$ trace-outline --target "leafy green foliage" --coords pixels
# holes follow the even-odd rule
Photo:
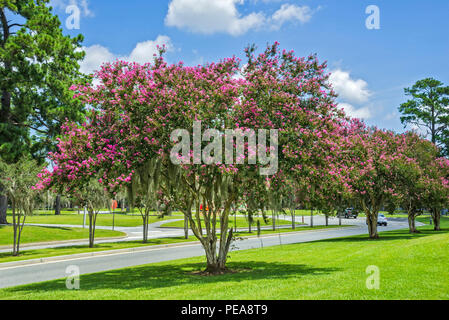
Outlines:
[[[0,0],[0,94],[1,100],[0,111],[0,157],[7,162],[14,162],[24,154],[31,154],[39,160],[43,160],[49,151],[53,149],[54,138],[59,134],[61,124],[66,118],[76,121],[82,120],[84,108],[80,102],[74,99],[69,89],[72,84],[83,81],[84,76],[79,73],[79,61],[85,56],[81,48],[82,35],[73,38],[63,35],[59,18],[51,13],[51,9],[48,5],[49,0]]]
[[[431,138],[432,142],[439,146],[444,154],[448,154],[449,138],[449,86],[444,86],[442,82],[431,78],[428,78],[418,81],[410,88],[405,88],[405,94],[412,98],[399,107],[399,111],[403,114],[400,121],[406,126],[411,125],[426,129]]]

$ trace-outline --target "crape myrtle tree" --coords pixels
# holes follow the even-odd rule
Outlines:
[[[215,64],[190,68],[186,67],[180,70],[181,76],[185,79],[177,84],[178,94],[186,108],[186,112],[177,114],[177,122],[185,125],[179,126],[185,130],[172,136],[174,142],[182,142],[188,149],[178,150],[170,155],[171,161],[179,164],[179,186],[187,191],[189,196],[194,202],[194,213],[187,214],[191,230],[200,241],[205,249],[207,264],[205,272],[210,273],[220,273],[225,271],[228,254],[233,238],[233,230],[229,226],[229,218],[231,211],[231,205],[235,203],[238,198],[244,172],[233,165],[224,163],[223,136],[224,130],[234,127],[232,116],[232,108],[237,101],[240,80],[234,79],[238,69],[238,59],[230,58]],[[190,131],[194,134],[193,141],[190,141]],[[201,139],[201,133],[204,129],[204,135]],[[196,140],[195,135],[200,138]]]
[[[33,188],[38,181],[37,175],[41,169],[39,167],[36,161],[25,158],[21,158],[16,163],[10,164],[0,161],[0,181],[11,203],[12,213],[13,241],[13,255],[15,256],[19,255],[20,246],[20,242],[26,219],[27,216],[32,215],[36,200],[38,199],[39,191]]]
[[[428,209],[431,213],[435,231],[440,231],[441,210],[445,208],[449,205],[449,160],[446,158],[437,158],[426,167],[426,179],[422,182],[426,184],[424,195],[424,200]]]
[[[393,158],[390,164],[390,169],[396,176],[396,190],[391,201],[401,203],[408,213],[409,227],[411,233],[418,232],[415,225],[415,218],[426,208],[430,211],[434,225],[436,231],[440,230],[440,211],[447,206],[449,202],[448,170],[449,163],[446,158],[438,158],[439,152],[439,148],[433,143],[422,138],[418,134],[411,132],[398,136],[403,147],[402,157]]]
[[[374,127],[366,128],[360,123],[353,122],[349,129],[349,133],[348,145],[345,146],[346,150],[346,156],[344,162],[340,164],[340,168],[344,173],[342,176],[344,185],[365,213],[369,232],[369,236],[372,240],[378,238],[377,226],[378,214],[384,202],[392,197],[397,197],[399,188],[397,172],[393,168],[394,162],[405,157],[406,145],[402,136],[390,131],[380,130]]]
[[[339,111],[335,103],[335,95],[328,81],[328,76],[325,72],[326,64],[320,64],[315,56],[311,56],[304,58],[297,58],[292,51],[279,50],[279,43],[275,44],[267,48],[264,53],[257,56],[254,55],[255,47],[250,47],[246,50],[248,59],[244,74],[247,85],[244,90],[243,99],[237,107],[238,123],[241,128],[270,128],[279,130],[279,141],[278,168],[276,175],[268,177],[270,181],[268,191],[272,208],[279,208],[281,203],[280,199],[287,189],[286,182],[291,180],[298,194],[297,199],[304,199],[309,205],[311,199],[307,196],[313,187],[312,182],[307,180],[314,167],[319,173],[324,169],[323,164],[327,162],[326,156],[334,151],[326,138],[333,138],[332,132],[340,127],[338,119],[343,118],[343,113]],[[325,153],[321,152],[321,148],[327,149]],[[318,180],[316,184],[322,183]]]
[[[95,146],[92,132],[89,132],[89,124],[78,125],[74,123],[69,123],[62,126],[62,137],[58,139],[58,151],[49,153],[49,159],[54,165],[51,171],[46,168],[38,175],[40,179],[35,188],[39,190],[51,190],[57,193],[64,193],[69,195],[78,200],[78,202],[87,208],[89,219],[89,247],[94,247],[96,221],[99,211],[103,208],[108,205],[109,196],[104,187],[99,182],[101,171],[98,171],[103,160],[95,152]]]
[[[227,129],[241,129],[243,133],[253,130],[264,129],[279,129],[278,144],[282,146],[277,158],[268,157],[276,154],[276,136],[270,137],[270,145],[258,143],[257,154],[278,162],[279,167],[270,168],[289,173],[292,169],[299,170],[302,164],[311,159],[288,155],[296,149],[319,143],[321,137],[316,133],[327,128],[322,122],[331,122],[340,115],[333,103],[334,95],[328,83],[328,75],[324,74],[325,64],[319,64],[316,57],[296,58],[292,52],[280,51],[277,43],[258,56],[254,56],[254,47],[247,50],[248,62],[238,78],[239,62],[235,57],[203,66],[187,67],[182,64],[168,65],[158,56],[154,63],[142,66],[118,61],[104,66],[96,76],[101,81],[97,87],[91,84],[73,87],[77,97],[97,110],[80,130],[88,131],[87,147],[72,156],[57,156],[69,166],[67,176],[73,178],[74,173],[85,174],[87,178],[98,176],[100,184],[104,185],[110,192],[124,184],[133,190],[133,181],[140,170],[146,171],[148,161],[160,163],[161,182],[153,184],[154,188],[140,188],[140,190],[159,190],[187,216],[192,231],[202,244],[206,253],[207,262],[206,273],[220,273],[226,271],[226,262],[233,237],[229,224],[231,205],[237,202],[247,179],[254,179],[254,173],[267,175],[268,162],[248,165],[247,160],[254,155],[255,149],[245,151],[244,161],[230,164],[218,161],[223,148],[222,133]],[[189,137],[181,134],[215,128],[200,140],[191,142]],[[187,148],[172,149],[188,138]],[[181,129],[176,135],[172,134],[175,129]],[[273,191],[267,183],[267,192]],[[202,152],[195,151],[200,145]],[[86,171],[86,164],[92,168]]]
[[[113,149],[106,161],[101,179],[108,188],[113,188],[123,183],[128,185],[132,192],[137,192],[136,196],[156,201],[157,197],[150,197],[155,191],[166,190],[186,197],[186,207],[181,209],[188,217],[192,230],[206,248],[211,260],[216,250],[209,238],[216,237],[215,229],[211,225],[211,219],[215,225],[219,210],[228,210],[228,204],[222,201],[232,202],[232,197],[217,197],[216,189],[230,181],[228,177],[213,179],[216,175],[221,176],[223,168],[219,166],[188,165],[175,167],[170,164],[170,153],[174,143],[170,140],[172,131],[181,128],[191,129],[195,121],[203,121],[204,127],[222,129],[226,120],[227,106],[232,105],[237,95],[236,81],[232,77],[238,69],[236,58],[227,59],[222,62],[205,66],[186,67],[182,64],[168,65],[159,57],[154,63],[143,66],[118,61],[114,64],[105,65],[97,75],[102,83],[99,87],[89,86],[76,87],[77,95],[100,111],[95,124],[91,126],[100,145],[102,137],[108,143],[103,147]],[[164,177],[173,176],[180,178],[174,187],[166,180],[163,184],[154,182],[155,177],[140,178],[144,175],[151,174],[148,169],[148,162],[158,163],[160,168],[154,171]],[[207,231],[204,238],[200,219],[194,220],[190,210],[195,200],[195,214],[199,219],[200,213],[199,207],[204,208],[202,214]],[[141,187],[145,180],[151,182],[154,188]],[[184,192],[176,192],[178,187],[184,188]],[[227,228],[226,223],[222,223],[223,229]],[[221,246],[222,255],[226,246]],[[225,237],[223,243],[230,243]],[[221,189],[225,192],[226,186]],[[223,230],[222,236],[227,233]]]
[[[423,209],[426,208],[425,196],[428,192],[429,183],[431,183],[429,179],[429,169],[435,162],[439,152],[436,146],[431,142],[421,138],[420,136],[412,132],[408,132],[402,135],[403,142],[406,146],[404,153],[404,157],[399,158],[392,162],[392,168],[397,174],[398,181],[397,186],[398,190],[397,197],[390,199],[389,202],[394,204],[399,203],[406,210],[408,215],[409,229],[410,233],[418,233],[415,224],[416,217],[421,214]]]

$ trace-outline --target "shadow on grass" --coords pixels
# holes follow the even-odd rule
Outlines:
[[[191,274],[194,272],[204,270],[206,263],[193,263],[166,265],[150,265],[110,271],[86,275],[82,275],[80,280],[82,285],[82,290],[102,290],[113,289],[117,290],[124,289],[128,290],[137,289],[143,289],[147,290],[193,284],[195,285],[210,284],[230,281],[237,282],[251,280],[266,280],[296,278],[304,276],[317,276],[338,271],[341,269],[331,268],[318,268],[300,264],[291,264],[275,262],[251,261],[245,261],[243,262],[229,262],[227,265],[229,269],[240,271],[240,272],[226,274],[214,276],[204,276]],[[66,279],[53,281],[7,289],[11,292],[31,291],[35,292],[40,291],[44,292],[49,291],[66,291]]]
[[[25,228],[37,228],[41,229],[54,230],[56,229],[66,231],[71,231],[75,228],[70,227],[52,226],[42,226],[26,225]]]

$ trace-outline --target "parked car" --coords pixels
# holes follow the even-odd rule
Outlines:
[[[387,218],[382,214],[379,214],[378,217],[377,225],[381,226],[384,225],[382,226],[387,226],[388,222]]]
[[[386,217],[385,218],[384,214],[378,214],[378,218],[377,225],[380,226],[386,226],[388,225],[388,221]],[[368,224],[367,221],[366,224]]]
[[[347,219],[352,218],[356,219],[357,218],[359,213],[358,212],[356,209],[352,208],[347,208],[343,211],[338,213],[337,217],[341,216]]]

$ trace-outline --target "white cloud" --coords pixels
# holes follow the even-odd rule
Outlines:
[[[303,24],[309,21],[312,17],[313,11],[307,6],[301,6],[301,7],[291,4],[283,4],[280,9],[275,12],[272,17],[273,23],[274,23],[274,27],[278,28],[287,22],[294,21],[292,22],[298,21]]]
[[[237,37],[251,30],[258,30],[264,28],[278,29],[284,24],[288,22],[295,22],[306,23],[310,20],[314,12],[307,6],[300,7],[292,4],[283,4],[271,17],[262,12],[253,12],[243,15],[238,10],[237,5],[243,5],[245,0],[172,0],[169,5],[168,12],[165,21],[165,25],[188,30],[195,33],[207,34],[222,33],[227,33]]]
[[[94,45],[89,47],[83,47],[84,52],[85,50],[86,55],[84,59],[80,64],[80,71],[86,74],[89,74],[99,69],[102,64],[108,62],[112,62],[116,57],[106,48],[100,45]]]
[[[156,40],[152,41],[151,40],[138,43],[131,53],[128,57],[123,57],[124,60],[136,62],[142,64],[147,63],[153,61],[154,55],[158,53],[157,46],[161,47],[165,44],[167,51],[173,51],[173,46],[171,40],[168,36],[159,35]]]
[[[245,16],[241,16],[237,9],[236,4],[242,4],[243,0],[174,0],[170,2],[167,15],[165,21],[165,25],[181,28],[186,28],[193,32],[207,34],[212,34],[218,32],[228,33],[232,35],[240,35],[246,33],[248,30],[259,27],[264,23],[265,18],[263,14],[259,13],[251,13]]]
[[[370,109],[368,107],[364,107],[357,109],[352,105],[347,103],[339,103],[339,107],[343,109],[347,115],[353,118],[357,118],[366,120],[367,119],[371,118],[372,116]]]
[[[345,112],[348,116],[365,120],[372,117],[371,106],[366,104],[368,101],[372,94],[368,87],[368,83],[361,79],[353,79],[349,71],[344,71],[340,69],[332,71],[329,79],[335,91],[339,96],[339,105]]]
[[[83,47],[83,50],[87,53],[84,59],[79,66],[82,73],[89,74],[99,69],[101,65],[107,62],[112,62],[117,59],[143,64],[148,62],[152,62],[155,54],[157,54],[157,46],[166,45],[167,51],[173,51],[173,46],[171,40],[168,36],[159,35],[155,40],[150,40],[138,43],[136,46],[128,56],[121,56],[113,54],[109,49],[98,44],[87,47]]]
[[[352,79],[349,71],[343,71],[340,69],[332,71],[329,80],[332,84],[334,89],[340,98],[351,103],[366,103],[371,95],[371,92],[367,88],[368,85],[367,82],[361,79]]]

